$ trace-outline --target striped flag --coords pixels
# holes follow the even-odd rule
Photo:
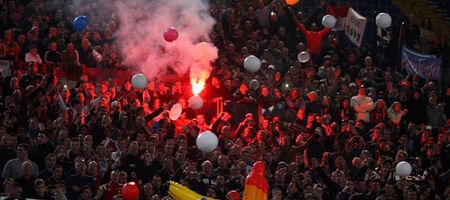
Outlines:
[[[424,79],[426,74],[428,75],[429,79],[436,80],[440,80],[441,76],[441,60],[432,55],[421,54],[412,50],[407,48],[404,46],[402,49],[401,65],[402,69],[404,69],[410,74],[415,74]]]

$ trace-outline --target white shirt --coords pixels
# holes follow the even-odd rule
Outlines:
[[[374,104],[372,99],[370,97],[359,95],[351,97],[350,106],[353,107],[356,113],[356,120],[362,120],[367,123],[370,122],[370,111],[374,108]]]
[[[26,53],[25,57],[25,61],[30,63],[33,62],[39,64],[43,63],[42,62],[41,58],[40,58],[39,54],[33,55],[33,54],[29,52],[30,53]]]

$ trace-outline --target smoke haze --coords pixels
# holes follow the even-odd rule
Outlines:
[[[163,0],[118,0],[114,1],[102,0],[97,1],[77,0],[71,3],[68,7],[71,11],[73,15],[87,15],[91,23],[90,26],[101,26],[100,20],[108,22],[113,17],[118,23],[118,28],[115,32],[116,44],[118,49],[123,57],[123,65],[131,66],[138,72],[144,73],[150,80],[165,73],[170,68],[182,75],[190,72],[191,80],[195,79],[204,80],[208,77],[211,69],[210,64],[217,58],[218,50],[210,41],[209,36],[216,21],[210,16],[208,2],[201,0],[171,0],[167,1]],[[170,43],[164,40],[163,33],[170,27],[174,27],[179,33],[178,39]],[[107,7],[99,7],[99,5],[105,6]]]

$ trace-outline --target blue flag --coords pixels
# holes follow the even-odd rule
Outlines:
[[[428,74],[429,79],[436,80],[440,80],[441,76],[441,63],[440,59],[436,58],[436,56],[432,55],[421,54],[409,49],[404,46],[402,49],[401,65],[402,69],[404,69],[410,74],[417,74],[420,78],[425,78],[425,74]]]

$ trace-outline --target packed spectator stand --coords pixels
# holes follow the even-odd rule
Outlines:
[[[450,199],[450,50],[447,38],[430,30],[431,22],[419,24],[424,16],[413,16],[403,13],[388,0],[340,1],[302,0],[297,6],[287,7],[282,0],[264,1],[210,0],[211,15],[217,20],[210,38],[219,49],[219,54],[205,88],[200,94],[205,104],[200,110],[192,110],[187,103],[192,94],[189,78],[171,74],[149,81],[146,89],[134,89],[131,80],[132,68],[121,64],[121,52],[115,44],[114,32],[120,24],[112,19],[101,28],[75,33],[71,26],[72,16],[66,13],[64,1],[24,0],[0,0],[0,63],[2,67],[0,83],[0,160],[1,178],[0,195],[2,199],[120,199],[120,189],[123,184],[133,181],[139,184],[142,200],[168,199],[168,181],[175,181],[202,195],[218,199],[236,199],[227,194],[231,191],[243,192],[245,179],[256,161],[264,161],[270,190],[269,199],[283,200],[308,199]],[[310,51],[305,31],[317,32],[324,29],[320,21],[327,12],[327,6],[338,6],[346,3],[369,19],[362,47],[357,49],[340,31],[330,31],[319,40],[320,47],[307,63],[298,62],[297,55],[303,51]],[[442,76],[440,81],[407,73],[399,67],[400,51],[402,44],[417,51],[432,54],[441,59]],[[218,149],[211,153],[203,153],[196,148],[196,137],[205,130],[213,131],[219,139]],[[391,40],[383,40],[378,35],[374,19],[379,12],[389,12],[393,18],[393,25],[387,31]],[[262,59],[261,69],[255,73],[244,71],[243,60],[251,54]],[[414,167],[410,177],[397,177],[395,167],[400,161],[408,161]],[[183,112],[177,120],[170,120],[168,110],[176,103],[182,104]],[[447,6],[446,1],[436,1]]]

